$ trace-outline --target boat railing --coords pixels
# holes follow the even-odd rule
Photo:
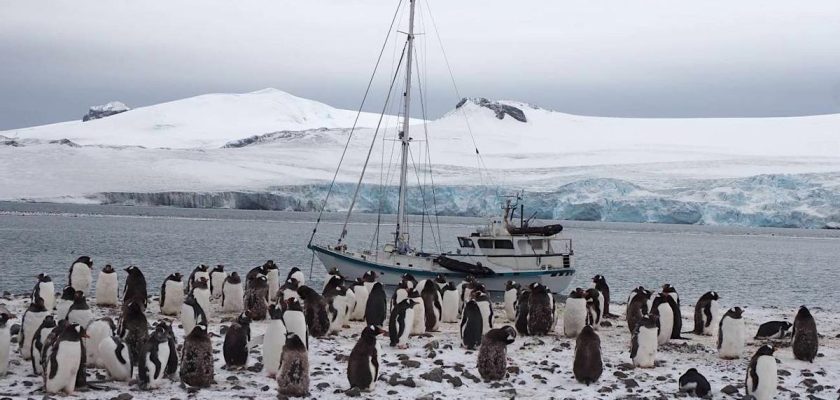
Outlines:
[[[552,248],[553,253],[566,254],[573,254],[572,238],[565,238],[563,239],[552,239],[550,240]]]

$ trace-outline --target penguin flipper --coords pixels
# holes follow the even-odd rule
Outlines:
[[[636,333],[632,336],[631,345],[631,353],[630,355],[631,359],[635,358],[638,352],[639,345],[638,344],[638,331],[636,331]]]
[[[59,345],[57,342],[55,346],[51,351],[50,358],[48,364],[50,368],[48,372],[49,379],[54,379],[58,371],[57,356]],[[47,375],[47,371],[45,371],[45,375]]]

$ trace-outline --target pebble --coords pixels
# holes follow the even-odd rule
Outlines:
[[[738,389],[735,386],[731,385],[727,385],[721,389],[721,392],[730,396],[735,394],[738,393]]]

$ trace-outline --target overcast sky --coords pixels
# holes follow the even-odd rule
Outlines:
[[[840,112],[840,0],[812,0],[805,2],[758,0],[680,1],[452,0],[419,0],[418,43],[430,118],[441,115],[457,103],[429,15],[431,10],[462,96],[518,100],[569,113],[610,116],[782,116]],[[212,92],[244,92],[273,87],[343,108],[356,109],[398,0],[288,1],[169,0],[165,1],[0,0],[0,130],[80,118],[89,106],[117,99],[135,107]],[[383,71],[392,67],[396,48],[388,46]],[[380,102],[372,101],[368,110],[378,109]],[[384,72],[376,82],[388,80]]]

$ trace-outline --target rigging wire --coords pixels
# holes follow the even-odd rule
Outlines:
[[[434,175],[432,169],[430,144],[424,97],[425,99],[425,93],[423,90],[423,85],[420,85],[421,78],[418,65],[418,88],[420,95],[421,110],[423,117],[423,127],[425,140],[428,174],[431,184],[433,208],[435,219],[435,226],[437,230],[438,239],[435,243],[439,243],[438,250],[441,253],[443,244],[440,228],[439,218],[437,210],[436,193],[434,179]],[[432,234],[434,239],[435,230],[432,228]],[[429,216],[429,224],[432,225],[431,218]],[[424,195],[424,208],[425,206],[425,193]],[[427,77],[424,74],[422,78]]]

